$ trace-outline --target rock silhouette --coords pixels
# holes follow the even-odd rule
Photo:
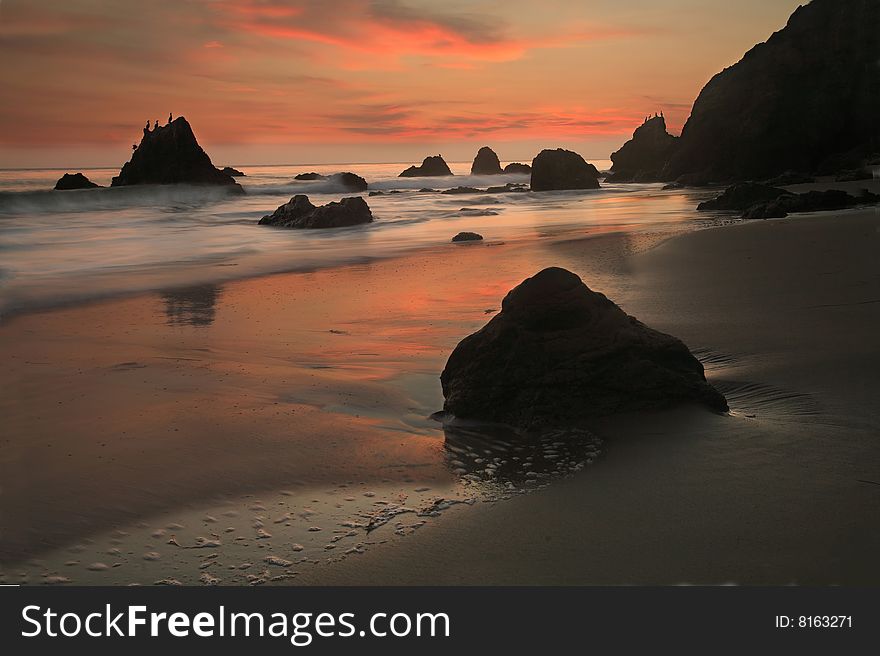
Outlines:
[[[351,172],[342,172],[331,175],[326,179],[330,182],[338,185],[347,191],[366,191],[368,188],[368,184],[365,179]]]
[[[464,232],[460,232],[453,237],[451,241],[454,242],[479,241],[483,239],[482,235],[472,232],[462,231]]]
[[[504,173],[531,173],[531,165],[515,162],[506,165],[503,170]]]
[[[199,145],[189,123],[183,117],[179,117],[171,123],[150,131],[144,130],[143,138],[129,161],[122,168],[118,176],[113,178],[111,186],[119,186],[145,184],[177,184],[181,183],[215,185],[227,185],[239,191],[243,191],[232,177],[214,167],[209,157]]]
[[[327,179],[328,176],[324,175],[314,172],[310,172],[298,174],[293,178],[296,180],[310,181],[313,180],[322,180]]]
[[[856,168],[872,153],[880,151],[880,121],[876,120],[880,102],[880,2],[876,0],[815,0],[796,9],[784,28],[750,50],[738,63],[715,75],[701,91],[674,151],[664,170],[664,178],[671,180],[683,174],[698,173],[718,181],[768,179],[789,170],[820,173]]]
[[[419,177],[442,176],[449,176],[453,175],[451,171],[440,154],[435,156],[429,156],[425,158],[420,166],[412,166],[400,173],[398,177]]]
[[[579,189],[594,189],[599,188],[599,173],[595,166],[586,162],[579,154],[559,148],[555,150],[543,150],[533,159],[530,186],[532,191],[566,190]]]
[[[481,329],[460,342],[450,356],[441,377],[446,412],[460,418],[507,424],[522,429],[575,425],[587,419],[628,411],[656,410],[687,402],[702,404],[716,411],[727,411],[726,399],[705,380],[703,366],[677,338],[646,327],[603,295],[589,289],[575,273],[556,267],[543,270],[511,290],[502,302],[502,310]]]
[[[498,156],[491,148],[485,146],[480,148],[472,163],[471,172],[472,175],[493,175],[503,173]]]
[[[246,174],[232,167],[227,166],[223,168],[222,167],[221,172],[233,177],[246,177]]]
[[[361,197],[347,197],[338,202],[332,202],[322,206],[316,206],[311,203],[306,195],[296,195],[287,203],[278,207],[273,214],[264,216],[258,224],[287,228],[318,229],[344,227],[373,222],[372,214],[365,200]]]
[[[700,211],[713,210],[732,211],[743,211],[758,203],[771,201],[790,193],[785,190],[758,183],[738,183],[727,188],[722,194],[715,198],[701,203],[696,207]]]
[[[825,191],[811,191],[800,194],[784,194],[772,200],[755,204],[746,209],[743,214],[744,219],[754,219],[781,218],[793,212],[805,212],[838,210],[861,205],[868,205],[880,203],[880,195],[874,194],[864,190],[857,197],[840,190],[827,190]]]
[[[659,180],[664,167],[676,145],[678,139],[667,132],[665,119],[662,115],[649,118],[635,130],[631,139],[609,157],[612,161],[611,174],[605,181],[622,182],[647,182]]]
[[[54,190],[71,190],[92,188],[96,188],[100,186],[90,181],[85,175],[80,172],[74,173],[76,174],[65,173],[56,183]]]

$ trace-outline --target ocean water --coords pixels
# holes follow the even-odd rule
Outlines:
[[[528,183],[528,175],[468,176],[469,162],[449,163],[456,176],[441,178],[397,178],[408,163],[275,166],[239,166],[247,175],[238,179],[247,194],[229,197],[224,190],[189,186],[150,186],[56,192],[51,189],[64,170],[0,170],[0,314],[121,294],[194,285],[283,271],[311,270],[390,257],[431,247],[462,247],[448,243],[453,235],[464,230],[480,232],[489,241],[509,241],[572,234],[689,229],[707,223],[693,211],[701,192],[663,191],[657,184],[604,185],[596,191],[448,195],[418,190],[426,187],[439,190],[460,186],[483,188],[508,183]],[[294,175],[309,171],[327,174],[349,170],[367,179],[371,190],[398,193],[367,197],[376,221],[369,225],[330,230],[285,230],[256,225],[258,220],[297,193],[306,193],[315,205],[354,195],[323,181],[295,181]],[[107,186],[117,169],[82,170],[94,182]],[[606,169],[611,162],[594,161],[598,168]]]

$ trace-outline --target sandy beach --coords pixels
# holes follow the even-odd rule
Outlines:
[[[875,554],[880,546],[880,428],[875,408],[880,279],[877,260],[880,212],[869,209],[748,223],[676,235],[621,233],[440,247],[395,259],[312,272],[276,275],[16,316],[1,325],[3,415],[11,419],[3,437],[0,558],[6,580],[106,583],[144,582],[172,575],[182,582],[198,582],[205,552],[177,549],[187,541],[208,546],[227,573],[212,582],[241,583],[255,570],[230,564],[271,556],[297,563],[280,581],[302,584],[529,584],[726,583],[874,584],[880,580]],[[655,416],[618,417],[593,427],[605,444],[600,458],[582,470],[527,494],[487,495],[452,466],[441,426],[427,417],[443,405],[437,377],[455,343],[487,321],[506,292],[524,278],[550,265],[567,267],[648,325],[681,337],[704,362],[709,379],[729,396],[730,417],[687,408]],[[395,520],[376,532],[363,527],[381,508],[432,508],[438,497],[467,502]]]

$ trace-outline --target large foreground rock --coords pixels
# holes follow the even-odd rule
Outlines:
[[[784,195],[791,195],[786,190],[759,183],[739,183],[731,186],[716,198],[701,203],[696,207],[700,211],[712,210],[731,211],[743,211],[757,204],[772,201]]]
[[[485,146],[480,148],[472,163],[471,172],[472,175],[494,175],[503,173],[498,156],[491,148]]]
[[[814,0],[795,10],[784,28],[746,53],[742,60],[714,76],[699,95],[663,176],[672,180],[683,174],[698,173],[718,181],[768,179],[789,170],[813,173],[828,173],[857,166],[869,155],[880,150],[880,122],[877,118],[880,105],[880,0]]]
[[[540,191],[586,189],[595,189],[600,187],[598,180],[599,173],[595,166],[586,162],[580,155],[574,152],[559,148],[555,150],[543,150],[533,159],[532,166],[530,187],[532,191]]]
[[[420,177],[443,176],[449,176],[453,175],[444,159],[439,154],[435,156],[429,156],[425,158],[420,166],[411,166],[399,174],[399,177]]]
[[[70,190],[96,188],[101,186],[90,181],[85,175],[80,172],[74,173],[76,174],[65,173],[56,183],[54,190]]]
[[[485,327],[461,341],[452,353],[441,376],[446,411],[457,417],[501,423],[524,429],[552,426],[568,426],[588,419],[628,411],[657,410],[687,402],[701,403],[716,411],[727,411],[726,399],[706,381],[702,365],[679,339],[644,326],[601,294],[590,290],[578,276],[562,268],[547,268],[513,289],[502,302],[502,310]]]
[[[833,190],[817,191],[813,190],[802,194],[788,194],[782,195],[772,200],[755,204],[746,209],[743,214],[744,219],[754,219],[781,218],[795,212],[834,211],[864,205],[871,205],[880,203],[880,195],[874,194],[866,190],[855,196],[841,190]]]
[[[664,116],[655,116],[646,119],[644,123],[635,130],[632,138],[610,156],[612,161],[611,174],[605,181],[622,182],[647,182],[659,180],[664,167],[676,145],[677,138],[667,132]]]
[[[111,186],[119,186],[145,184],[177,184],[184,183],[193,184],[226,185],[241,191],[240,187],[231,176],[215,168],[209,157],[199,145],[189,123],[183,117],[179,117],[171,123],[151,130],[144,130],[143,138],[129,161],[122,168],[119,175],[113,178]]]
[[[311,203],[306,195],[296,195],[287,203],[277,208],[273,214],[265,216],[259,221],[259,225],[267,225],[279,227],[305,229],[318,229],[344,227],[373,222],[372,214],[365,200],[361,197],[352,197],[344,198],[338,202],[332,202],[322,206],[315,206]]]

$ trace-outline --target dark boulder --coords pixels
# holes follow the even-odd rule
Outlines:
[[[505,193],[524,192],[528,191],[528,187],[526,185],[519,183],[508,183],[501,186],[491,186],[486,189],[486,193]]]
[[[352,197],[344,198],[339,202],[332,202],[322,206],[314,206],[305,195],[296,195],[287,203],[277,208],[273,214],[265,216],[259,221],[259,225],[265,225],[289,228],[316,229],[344,227],[373,222],[372,214],[365,200],[361,197]]]
[[[341,172],[329,176],[328,181],[339,186],[346,191],[366,191],[369,185],[365,179],[351,172]]]
[[[599,188],[599,173],[595,166],[586,162],[579,154],[559,148],[554,150],[543,150],[533,159],[530,186],[532,191],[568,190],[575,189],[594,189]]]
[[[716,75],[701,91],[664,172],[665,179],[674,179],[681,174],[698,172],[717,180],[768,179],[789,170],[815,172],[854,167],[840,164],[861,160],[880,149],[880,121],[876,120],[880,101],[880,3],[876,0],[814,0],[797,8],[784,28],[750,50],[739,62]]]
[[[500,174],[503,172],[500,165],[500,161],[496,153],[487,146],[480,148],[472,163],[471,172],[472,175],[491,175]]]
[[[425,158],[420,166],[411,166],[399,174],[399,177],[421,177],[444,176],[449,176],[453,175],[451,171],[440,154],[435,156],[430,156]]]
[[[227,166],[223,168],[222,167],[221,172],[227,175],[234,177],[245,177],[246,174],[232,167]]]
[[[146,184],[190,184],[225,185],[240,192],[243,191],[231,176],[217,169],[203,149],[199,146],[191,127],[184,117],[179,117],[170,123],[152,130],[145,129],[142,140],[133,153],[130,161],[123,166],[118,176],[113,178],[111,186],[120,186]]]
[[[874,194],[864,190],[858,196],[853,196],[842,190],[828,190],[824,191],[811,191],[800,194],[787,194],[766,202],[755,204],[745,210],[742,218],[749,219],[781,218],[795,212],[832,211],[844,209],[862,205],[870,205],[880,203],[880,195]]]
[[[56,183],[54,190],[70,190],[96,188],[100,186],[90,181],[85,175],[80,172],[74,173],[76,174],[65,173]]]
[[[504,173],[530,174],[532,169],[530,165],[516,162],[514,162],[506,165],[503,170]]]
[[[700,203],[696,209],[700,211],[712,210],[733,211],[743,211],[759,203],[771,201],[791,193],[784,190],[757,183],[741,183],[729,186],[719,197]]]
[[[324,180],[328,178],[328,176],[314,172],[310,172],[306,173],[297,174],[294,178],[296,180],[305,181]]]
[[[647,117],[645,122],[635,130],[631,139],[609,157],[612,161],[611,174],[606,180],[610,182],[649,182],[659,180],[664,167],[677,144],[677,138],[667,132],[664,116]]]
[[[479,241],[483,240],[483,236],[477,233],[464,231],[465,232],[460,232],[453,237],[451,241],[454,242],[458,242]]]
[[[451,354],[441,377],[446,412],[456,417],[505,424],[524,429],[573,425],[592,418],[630,411],[658,410],[689,402],[703,404],[716,411],[727,411],[726,399],[706,381],[702,365],[679,339],[644,326],[600,293],[590,290],[578,276],[562,268],[547,268],[514,288],[503,300],[501,312],[490,320],[483,328],[461,341]]]

